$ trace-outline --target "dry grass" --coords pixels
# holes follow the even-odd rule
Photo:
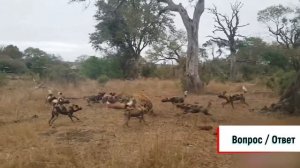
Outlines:
[[[92,168],[96,167],[113,168],[170,168],[190,168],[194,167],[217,168],[233,167],[236,162],[235,157],[230,155],[217,155],[216,150],[216,138],[214,134],[215,129],[210,131],[200,130],[200,126],[209,125],[215,128],[220,124],[286,124],[290,123],[299,124],[299,118],[290,118],[274,115],[263,115],[248,111],[251,109],[255,111],[264,106],[276,101],[276,97],[263,87],[252,84],[244,84],[251,91],[245,96],[250,106],[249,108],[242,105],[236,105],[236,109],[232,110],[230,106],[221,109],[221,100],[217,99],[215,94],[225,90],[232,92],[237,92],[242,84],[234,84],[230,83],[222,84],[213,82],[205,89],[209,94],[200,96],[192,95],[187,98],[187,102],[206,105],[209,100],[213,100],[212,117],[199,114],[189,114],[183,115],[180,111],[170,104],[163,104],[159,101],[165,97],[183,95],[178,81],[150,79],[152,80],[122,81],[112,81],[103,87],[92,81],[83,82],[76,87],[50,85],[57,91],[61,91],[68,97],[82,97],[86,95],[94,94],[101,90],[130,94],[135,93],[143,93],[147,95],[153,100],[155,116],[146,116],[147,125],[140,124],[138,120],[132,119],[128,128],[123,126],[125,120],[122,111],[107,108],[99,104],[88,107],[86,102],[81,99],[72,101],[77,104],[83,106],[83,110],[75,114],[82,121],[73,123],[65,116],[59,116],[58,120],[54,123],[55,127],[49,127],[47,122],[50,117],[50,107],[44,103],[47,89],[33,90],[33,83],[29,81],[13,81],[7,86],[0,89],[0,167],[28,168],[81,167]],[[31,117],[35,115],[39,118]]]

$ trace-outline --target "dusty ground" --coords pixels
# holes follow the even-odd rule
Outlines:
[[[124,122],[123,111],[108,109],[103,105],[98,104],[91,107],[86,106],[86,102],[80,99],[71,101],[82,106],[83,110],[74,114],[82,120],[72,123],[67,116],[59,116],[53,127],[49,127],[47,122],[50,116],[50,107],[44,103],[47,89],[33,89],[33,84],[29,81],[13,81],[7,86],[0,89],[0,167],[28,167],[32,168],[83,167],[122,167],[156,168],[160,167],[169,168],[191,168],[196,167],[202,168],[259,167],[250,165],[259,161],[257,155],[244,155],[240,156],[234,155],[223,155],[217,154],[215,129],[222,124],[300,124],[300,118],[275,114],[260,114],[256,112],[264,106],[276,102],[277,98],[274,94],[264,87],[253,84],[244,84],[250,89],[245,98],[250,106],[236,104],[233,111],[229,105],[224,108],[220,107],[223,100],[217,99],[216,94],[224,90],[231,92],[239,92],[242,84],[224,84],[212,83],[206,87],[206,94],[200,96],[189,95],[186,102],[206,105],[210,99],[213,104],[211,111],[212,116],[206,116],[202,114],[184,114],[170,104],[164,104],[159,101],[166,96],[181,96],[180,85],[175,81],[145,80],[141,81],[110,81],[104,88],[92,82],[83,82],[76,87],[51,85],[57,91],[61,91],[68,97],[80,97],[97,93],[100,90],[130,93],[145,92],[153,101],[156,116],[145,116],[147,125],[141,124],[135,119],[130,120],[129,127],[123,126]],[[274,167],[299,167],[300,163],[295,158],[300,156],[293,154],[284,155],[259,155],[260,161],[270,161],[273,165],[268,165]],[[213,126],[213,130],[205,131],[198,128],[205,125]],[[33,117],[36,114],[38,118]],[[274,159],[277,157],[282,159]]]

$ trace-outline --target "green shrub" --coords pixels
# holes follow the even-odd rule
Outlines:
[[[141,70],[141,75],[144,77],[148,77],[146,78],[151,77],[156,77],[155,70],[156,72],[156,66],[153,64],[147,64],[143,66]]]
[[[5,74],[4,73],[0,73],[0,86],[3,86],[7,84],[7,79]]]
[[[99,83],[103,85],[105,84],[110,80],[108,76],[106,75],[100,75],[97,80],[98,82]]]
[[[118,59],[105,57],[106,58],[100,58],[93,56],[90,57],[81,63],[80,68],[80,73],[84,76],[91,79],[96,79],[101,75],[105,75],[111,78],[122,78],[123,76],[119,61]]]
[[[296,74],[298,74],[294,71],[282,71],[282,70],[277,72],[267,80],[266,85],[268,87],[279,94],[281,94],[285,91],[296,78]]]
[[[10,58],[7,58],[4,57],[0,58],[0,71],[5,72],[15,73],[19,74],[24,73],[28,70],[27,69],[24,63],[20,60],[14,60]]]

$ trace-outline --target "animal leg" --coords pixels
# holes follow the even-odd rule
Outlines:
[[[245,100],[244,98],[242,101],[241,99],[241,103],[245,104],[245,105],[249,106],[249,105]]]
[[[71,116],[75,118],[79,121],[80,119],[74,115]]]
[[[55,116],[53,113],[52,115],[49,121],[48,120],[49,126],[51,126],[51,122]]]
[[[228,103],[226,102],[222,102],[222,106],[224,109],[224,106]]]
[[[126,125],[128,128],[129,125],[128,124],[130,119],[130,115],[129,113],[127,117],[126,115],[126,122],[123,124]]]
[[[141,119],[145,125],[148,125],[145,120],[144,117],[143,113],[141,116]]]
[[[234,109],[233,101],[230,101],[232,108]]]
[[[49,124],[50,126],[53,125],[54,121],[58,118],[58,115],[55,115],[54,118],[53,118],[51,123]]]
[[[250,105],[246,102],[243,102],[243,104],[247,105],[248,106]]]
[[[72,118],[72,114],[68,114],[68,115],[72,122],[74,122],[74,120]]]

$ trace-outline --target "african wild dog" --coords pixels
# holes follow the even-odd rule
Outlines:
[[[45,103],[47,103],[53,106],[59,104],[69,104],[70,102],[70,101],[62,97],[56,97],[51,93],[49,93],[46,99]]]
[[[188,92],[189,91],[184,91],[184,97],[175,97],[165,98],[160,101],[163,102],[171,102],[173,104],[184,103],[186,96],[187,98]]]
[[[208,111],[211,106],[211,101],[209,101],[207,107],[199,106],[200,105],[188,104],[182,103],[176,104],[176,107],[184,110],[184,113],[200,113],[200,112],[205,114],[206,115],[210,115],[210,113],[208,113]]]
[[[105,94],[105,92],[100,92],[96,95],[90,96],[86,96],[85,95],[84,100],[85,98],[88,104],[88,105],[92,105],[89,103],[99,103],[102,99]]]
[[[244,94],[240,93],[242,94],[236,94],[227,96],[226,93],[228,92],[224,91],[223,93],[218,95],[219,98],[227,100],[225,101],[227,102],[223,102],[222,104],[223,108],[225,105],[230,103],[233,109],[234,109],[234,104],[233,106],[234,101],[240,101],[241,103],[246,105],[249,106],[245,99]]]
[[[165,98],[160,101],[163,102],[171,102],[172,104],[183,103],[184,103],[184,98],[182,97],[173,97],[169,98]]]
[[[54,106],[51,113],[52,113],[52,115],[48,123],[49,123],[50,127],[56,119],[57,119],[59,114],[66,115],[70,116],[69,117],[72,121],[73,122],[72,116],[73,117],[78,120],[80,119],[78,118],[77,117],[73,115],[73,113],[83,109],[80,106],[73,104],[71,105],[67,107],[66,107],[63,105],[58,105]]]
[[[102,103],[112,104],[118,102],[119,101],[119,97],[115,95],[117,94],[113,92],[112,92],[108,94],[105,94],[102,98]]]

